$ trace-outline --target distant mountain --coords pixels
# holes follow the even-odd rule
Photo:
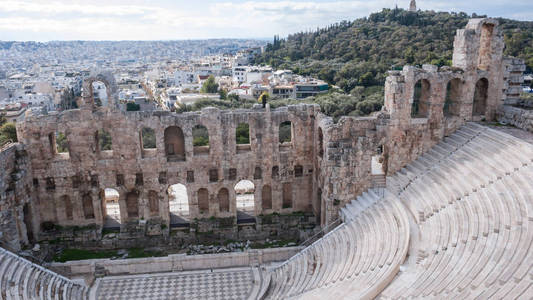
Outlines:
[[[411,12],[401,9],[383,9],[382,11],[354,21],[345,21],[311,32],[303,32],[292,34],[286,39],[275,38],[273,43],[268,44],[264,53],[254,59],[256,64],[269,64],[277,68],[291,69],[302,75],[312,75],[339,86],[347,92],[358,86],[366,86],[383,85],[387,70],[401,67],[406,64],[416,65],[429,63],[441,66],[451,64],[454,37],[457,29],[463,28],[471,17],[463,13],[453,13],[426,11]],[[506,44],[505,54],[525,59],[529,70],[533,70],[533,23],[499,18],[499,21],[504,32]],[[484,17],[473,15],[472,17]]]

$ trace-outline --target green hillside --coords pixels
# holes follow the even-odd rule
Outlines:
[[[255,64],[269,64],[276,68],[291,69],[300,74],[314,76],[336,85],[348,93],[358,86],[383,86],[387,70],[401,67],[406,64],[417,65],[429,63],[441,66],[451,64],[454,37],[457,29],[464,28],[470,17],[464,13],[452,13],[427,11],[411,12],[400,9],[384,9],[380,12],[372,14],[367,18],[358,19],[352,22],[345,21],[311,32],[302,32],[290,35],[287,39],[275,38],[274,42],[268,45],[266,51],[255,59]],[[506,45],[505,54],[519,57],[526,60],[529,71],[533,68],[533,22],[523,22],[505,19],[498,19],[505,34]]]

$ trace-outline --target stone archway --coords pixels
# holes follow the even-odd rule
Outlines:
[[[104,72],[92,75],[83,81],[83,91],[82,95],[83,101],[83,106],[95,108],[96,106],[94,98],[94,94],[93,83],[100,82],[105,86],[107,98],[107,107],[114,107],[116,104],[116,95],[118,91],[113,74],[109,71]]]

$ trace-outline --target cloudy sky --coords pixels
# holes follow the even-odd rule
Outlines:
[[[307,0],[269,1],[211,0],[67,0],[0,0],[0,40],[34,40],[38,41],[61,40],[137,40],[231,38],[266,38],[278,33],[282,36],[298,31],[320,27],[343,20],[352,20],[380,10],[385,7],[392,8],[396,5],[407,9],[410,0],[357,0],[353,1]],[[418,0],[418,8],[425,10],[448,11],[459,11],[533,21],[533,0]]]

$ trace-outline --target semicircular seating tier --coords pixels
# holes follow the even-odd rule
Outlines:
[[[410,257],[397,276],[380,296],[385,299],[409,298],[413,297],[459,299],[500,299],[504,298],[513,299],[532,297],[533,293],[533,212],[533,145],[498,131],[472,123],[463,127],[389,179],[389,189],[395,191],[412,216]]]
[[[470,122],[436,145],[398,172],[387,178],[387,189],[371,189],[341,209],[342,224],[282,264],[274,266],[248,270],[253,286],[246,291],[246,299],[391,299],[414,298],[463,299],[529,299],[533,293],[533,145],[504,133]],[[88,299],[87,288],[0,248],[0,290],[2,299]],[[219,270],[217,275],[226,276],[231,271]],[[131,287],[121,283],[121,287],[127,289]]]
[[[298,296],[304,299],[323,299],[329,296],[342,297],[370,298],[376,296],[394,278],[406,256],[409,238],[409,224],[405,210],[392,194],[387,193],[383,190],[370,190],[342,209],[342,216],[345,222],[316,242],[281,265],[269,270],[270,276],[269,286],[265,294],[265,299],[285,299]]]
[[[470,122],[388,179],[386,190],[370,190],[342,209],[343,224],[280,266],[265,270],[271,277],[263,283],[264,299],[322,299],[326,297],[342,299],[367,299],[376,297],[386,299],[421,298],[471,299],[504,298],[514,299],[530,297],[533,293],[533,194],[533,145],[501,132]]]
[[[0,247],[0,299],[59,299],[63,300],[74,299],[88,299],[88,288],[29,261]]]

